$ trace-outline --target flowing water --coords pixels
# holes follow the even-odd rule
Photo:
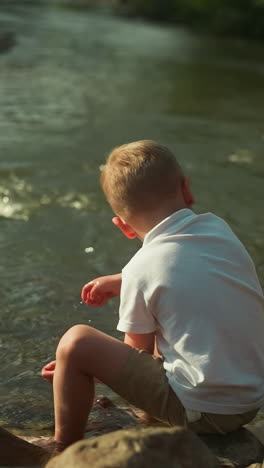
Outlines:
[[[101,193],[98,180],[100,166],[109,150],[119,144],[138,139],[155,139],[167,145],[173,150],[192,179],[197,211],[212,211],[228,220],[254,258],[261,281],[264,286],[264,220],[263,216],[264,170],[264,44],[196,36],[183,29],[146,24],[90,10],[68,10],[51,6],[36,7],[8,2],[0,7],[0,31],[15,32],[16,45],[0,57],[0,345],[1,368],[0,381],[1,423],[19,431],[42,432],[53,425],[51,387],[39,378],[40,367],[53,358],[58,338],[73,324],[86,323],[121,338],[115,328],[118,316],[118,301],[114,300],[101,310],[89,308],[80,304],[79,292],[83,284],[100,275],[118,272],[140,245],[135,241],[128,242],[111,224],[111,213]]]

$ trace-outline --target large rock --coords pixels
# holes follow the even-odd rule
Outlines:
[[[263,463],[256,463],[255,465],[255,463],[250,465],[248,468],[264,468],[264,461],[263,459]]]
[[[78,442],[74,444],[67,449],[60,455],[50,460],[46,467],[47,468],[129,468],[219,468],[220,466],[217,460],[203,442],[193,432],[180,428],[133,428],[120,430],[91,439]]]
[[[32,466],[42,462],[47,459],[46,452],[42,448],[32,444],[22,439],[7,431],[0,427],[0,466]]]

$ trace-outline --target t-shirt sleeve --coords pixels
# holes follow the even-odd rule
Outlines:
[[[117,328],[120,331],[128,333],[136,333],[141,334],[154,332],[156,329],[156,322],[154,317],[148,307],[148,304],[146,298],[144,283],[137,277],[128,276],[123,270],[122,277],[122,284],[120,297],[119,320]]]

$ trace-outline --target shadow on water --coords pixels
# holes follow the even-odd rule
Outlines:
[[[244,242],[255,260],[261,280],[264,285],[264,228],[263,213],[264,139],[263,114],[264,101],[263,84],[263,46],[238,40],[228,41],[195,36],[182,29],[134,22],[89,10],[81,12],[45,6],[37,8],[29,4],[13,6],[9,3],[0,7],[0,30],[14,32],[16,42],[8,52],[0,55],[0,150],[0,223],[1,283],[0,287],[1,417],[4,424],[18,430],[43,430],[53,425],[51,389],[39,377],[40,367],[53,358],[57,342],[62,333],[76,323],[88,323],[120,338],[116,329],[118,302],[114,300],[102,310],[92,310],[80,304],[79,291],[84,283],[99,275],[118,272],[138,247],[138,243],[127,243],[111,224],[111,213],[103,198],[98,183],[99,169],[107,153],[113,146],[136,139],[149,138],[159,140],[172,148],[192,178],[197,200],[197,211],[211,210],[226,218]]]

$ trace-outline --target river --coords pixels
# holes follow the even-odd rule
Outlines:
[[[0,298],[0,341],[1,371],[0,378],[1,424],[21,432],[48,432],[53,426],[51,387],[38,376],[42,365],[52,359],[59,337],[73,324],[86,323],[121,338],[115,328],[118,317],[118,301],[112,300],[103,310],[88,308],[80,303],[79,293],[83,284],[100,275],[118,272],[139,246],[138,241],[128,242],[111,224],[111,213],[101,193],[98,180],[100,166],[108,152],[116,145],[138,139],[154,139],[169,146],[173,150],[191,178],[196,198],[196,212],[212,211],[226,219],[245,244],[255,261],[261,281],[264,286],[264,219],[263,215],[264,171],[264,44],[198,36],[183,29],[146,23],[112,16],[108,13],[91,10],[69,10],[52,6],[37,7],[9,2],[0,6],[0,31],[13,31],[16,36],[16,44],[9,52],[0,55]]]

